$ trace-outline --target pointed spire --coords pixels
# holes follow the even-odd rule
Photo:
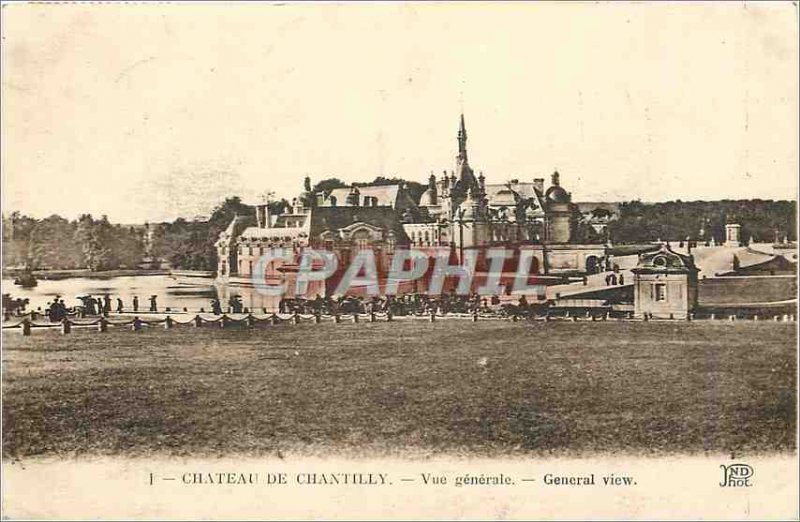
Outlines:
[[[467,160],[467,153],[466,146],[467,136],[464,117],[463,112],[460,117],[460,125],[458,133],[458,152],[459,150],[458,158],[466,163]]]

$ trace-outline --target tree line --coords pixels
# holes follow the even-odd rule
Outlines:
[[[144,232],[141,228],[111,224],[105,215],[96,220],[89,213],[71,221],[57,215],[38,220],[14,211],[7,217],[3,215],[3,267],[21,267],[28,270],[45,269],[88,269],[96,271],[124,268],[135,268],[141,263],[144,256]]]
[[[670,241],[696,240],[709,241],[713,240],[718,244],[725,241],[725,223],[738,223],[741,227],[740,239],[744,242],[770,242],[781,241],[785,238],[791,241],[796,241],[796,201],[751,199],[747,200],[696,201],[685,202],[680,200],[657,203],[644,203],[640,201],[631,201],[620,204],[618,218],[609,223],[608,234],[613,243],[639,243],[657,240]]]

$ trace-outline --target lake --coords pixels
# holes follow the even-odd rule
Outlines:
[[[112,299],[112,309],[116,311],[116,298],[120,297],[123,301],[125,311],[131,311],[132,299],[135,294],[139,299],[139,311],[149,309],[149,299],[151,295],[157,295],[157,305],[159,310],[169,307],[174,311],[182,310],[185,306],[189,311],[210,310],[212,298],[219,298],[224,309],[232,296],[237,295],[241,297],[244,306],[258,313],[264,308],[271,312],[277,311],[279,298],[261,295],[253,288],[218,284],[213,279],[197,278],[177,278],[167,275],[148,275],[146,276],[125,276],[102,279],[94,278],[72,278],[60,280],[39,280],[38,286],[31,288],[23,288],[13,284],[13,279],[2,279],[2,293],[9,293],[14,298],[26,298],[30,300],[27,310],[45,309],[55,296],[60,296],[70,308],[81,303],[75,296],[88,294],[98,298],[108,293]]]

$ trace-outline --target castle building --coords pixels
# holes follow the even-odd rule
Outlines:
[[[216,244],[219,259],[218,278],[221,282],[246,283],[251,279],[259,258],[269,248],[281,247],[297,250],[310,246],[335,252],[342,267],[356,250],[369,249],[375,251],[379,274],[388,272],[390,257],[398,246],[430,249],[431,256],[443,248],[449,249],[456,260],[463,259],[466,250],[500,246],[533,250],[533,271],[544,274],[582,273],[605,257],[605,247],[601,245],[578,245],[573,242],[579,212],[569,193],[562,187],[559,172],[552,173],[549,187],[545,188],[544,178],[534,178],[529,182],[520,182],[518,178],[501,184],[487,184],[482,171],[476,176],[468,157],[466,124],[462,113],[459,123],[454,169],[443,171],[440,177],[430,173],[426,189],[418,201],[414,200],[405,186],[400,184],[344,187],[313,194],[310,177],[305,179],[303,192],[293,199],[289,211],[272,217],[266,205],[257,205],[255,219],[237,216],[220,236]],[[297,267],[287,266],[268,268],[267,279],[296,271]]]

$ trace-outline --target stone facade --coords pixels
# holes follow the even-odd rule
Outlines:
[[[657,251],[641,255],[638,265],[631,270],[634,274],[634,312],[637,317],[669,318],[684,319],[693,311],[697,304],[698,281],[697,276],[698,271],[691,256],[682,255],[672,251],[666,245]]]

